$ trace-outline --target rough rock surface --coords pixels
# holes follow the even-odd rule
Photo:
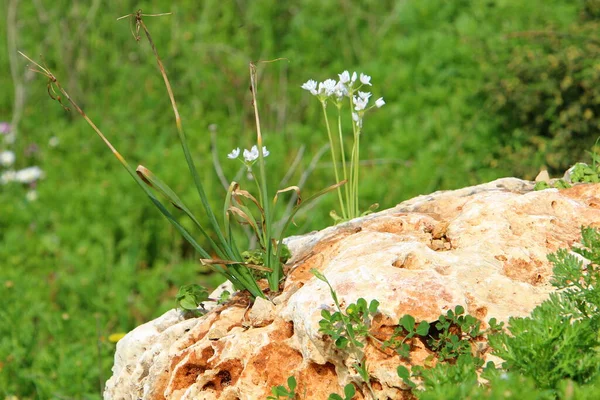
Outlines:
[[[309,399],[326,399],[331,392],[341,393],[345,384],[359,381],[349,356],[335,349],[330,340],[318,332],[321,308],[334,309],[327,285],[312,276],[308,270],[316,268],[325,274],[337,292],[343,307],[359,298],[380,300],[380,313],[374,320],[371,332],[384,340],[402,315],[410,314],[419,320],[432,321],[458,304],[485,323],[493,316],[504,322],[511,316],[524,316],[547,297],[552,288],[549,283],[553,267],[545,256],[579,241],[581,225],[600,226],[600,185],[581,185],[565,190],[532,191],[533,183],[512,178],[506,178],[477,186],[418,197],[402,203],[394,208],[315,233],[288,239],[293,254],[283,292],[271,302],[258,300],[250,308],[245,296],[237,296],[228,304],[214,308],[202,318],[185,319],[175,310],[135,329],[118,343],[112,377],[107,383],[104,399],[265,399],[273,385],[285,384],[288,375],[296,376],[299,392]],[[407,399],[406,388],[394,371],[399,364],[408,365],[396,356],[379,351],[370,342],[365,351],[373,386],[379,398]],[[412,364],[421,364],[431,351],[416,341],[411,358]]]

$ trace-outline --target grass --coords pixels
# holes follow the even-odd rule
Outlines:
[[[108,4],[61,1],[18,2],[14,19],[0,19],[0,32],[14,32],[0,41],[0,120],[9,121],[18,115],[17,168],[38,164],[47,174],[37,187],[39,198],[34,202],[25,201],[26,189],[15,185],[0,187],[0,292],[4,307],[0,310],[0,397],[99,399],[103,382],[109,377],[114,347],[107,339],[110,333],[127,331],[173,307],[178,286],[193,282],[216,286],[218,278],[207,274],[191,248],[174,232],[80,118],[47,99],[46,88],[18,62],[11,72],[14,47],[36,56],[42,54],[46,63],[127,158],[144,164],[170,185],[190,208],[200,210],[192,180],[187,178],[169,104],[149,46],[134,41],[125,22],[115,19],[140,7],[146,12],[173,12],[172,16],[147,20],[172,81],[195,162],[202,173],[210,204],[220,207],[225,192],[211,166],[209,124],[217,128],[217,149],[225,175],[231,179],[239,167],[224,157],[234,147],[250,147],[254,140],[247,62],[284,57],[291,60],[259,67],[259,99],[265,143],[271,152],[269,184],[275,186],[286,172],[274,166],[290,165],[302,144],[307,152],[291,183],[306,169],[313,154],[327,141],[320,110],[299,86],[309,78],[320,80],[349,68],[370,74],[388,104],[370,117],[361,141],[361,179],[361,209],[378,201],[383,209],[421,193],[464,186],[511,174],[510,169],[495,169],[492,154],[499,122],[483,108],[478,94],[483,84],[482,60],[509,32],[550,28],[558,30],[576,20],[579,3],[537,0],[527,5],[516,0],[478,1],[379,1],[359,6],[331,1],[306,0],[294,5],[268,0],[248,2],[180,1],[174,6],[162,0]],[[329,196],[308,214],[298,216],[294,233],[326,227],[336,196]],[[306,193],[314,193],[334,181],[325,157],[307,181]],[[10,16],[14,0],[0,3],[1,16]],[[19,84],[25,89],[23,102],[14,93]],[[46,146],[53,135],[61,141],[57,147]],[[31,144],[39,145],[36,154],[24,155]]]

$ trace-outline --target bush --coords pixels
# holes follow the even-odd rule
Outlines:
[[[600,131],[600,41],[595,39],[599,26],[596,21],[576,22],[566,30],[528,31],[505,36],[504,49],[492,56],[492,62],[488,65],[488,83],[483,90],[492,113],[497,113],[499,118],[501,147],[498,156],[507,165],[521,166],[515,173],[522,176],[532,177],[540,166],[545,165],[553,173],[561,173],[576,161],[581,160],[585,150],[591,148]],[[586,13],[592,13],[592,1],[586,1]]]

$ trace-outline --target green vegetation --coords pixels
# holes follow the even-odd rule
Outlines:
[[[146,20],[164,58],[185,126],[190,150],[205,185],[208,204],[218,208],[227,189],[219,177],[245,182],[244,171],[224,157],[233,148],[254,146],[254,124],[247,62],[284,57],[290,61],[257,65],[262,128],[271,154],[266,165],[298,168],[274,168],[267,178],[268,187],[304,180],[303,189],[312,194],[336,180],[325,157],[313,159],[327,138],[322,126],[322,113],[300,87],[309,77],[320,80],[346,69],[365,71],[377,82],[387,103],[383,111],[371,114],[361,136],[360,210],[378,202],[384,209],[414,195],[473,184],[504,176],[534,177],[542,165],[556,169],[583,159],[580,149],[591,149],[600,117],[595,108],[598,51],[588,35],[599,15],[597,1],[536,0],[370,1],[357,4],[310,0],[293,3],[259,0],[246,3],[215,1],[141,2],[5,1],[0,4],[0,71],[0,121],[10,121],[14,144],[0,133],[0,151],[15,152],[14,170],[39,165],[45,176],[35,182],[14,181],[0,186],[0,295],[5,306],[0,310],[0,397],[98,399],[111,369],[114,346],[108,336],[127,331],[173,307],[178,287],[192,282],[214,288],[221,281],[155,209],[79,117],[47,99],[47,90],[18,58],[17,50],[40,56],[127,159],[149,165],[194,213],[201,209],[192,179],[181,172],[186,168],[163,83],[147,43],[134,41],[126,22],[115,19],[140,8],[147,12],[174,12],[171,16]],[[338,199],[328,195],[307,213],[296,215],[289,234],[326,227]],[[502,82],[516,82],[517,98],[531,100],[531,112],[520,108]],[[536,75],[553,56],[567,69],[552,68],[543,86]],[[532,136],[527,136],[552,117],[554,107],[566,116]],[[531,37],[521,32],[549,31],[569,37],[560,42],[555,36]],[[182,226],[192,232],[195,223],[181,218]],[[211,224],[207,216],[198,212],[200,224]],[[536,115],[522,122],[512,115]],[[528,62],[528,49],[540,56]],[[512,385],[528,385],[510,377]],[[563,105],[552,103],[560,93]],[[514,56],[516,65],[503,62]],[[579,391],[577,384],[563,390]],[[571,76],[570,86],[560,84]],[[578,140],[567,140],[573,131]],[[496,101],[500,92],[506,103]]]
[[[600,287],[600,229],[582,228],[582,244],[568,250],[564,249],[547,257],[554,265],[553,285],[557,290],[545,301],[534,309],[530,317],[509,319],[506,331],[493,317],[489,322],[489,329],[484,332],[480,330],[480,322],[472,316],[465,315],[463,306],[457,306],[434,322],[420,321],[418,325],[412,316],[406,315],[401,318],[391,337],[383,343],[369,334],[371,318],[378,313],[378,302],[374,299],[368,304],[362,297],[342,311],[335,291],[323,274],[313,268],[312,273],[328,285],[337,310],[335,314],[323,309],[320,331],[331,338],[339,349],[350,349],[358,361],[354,366],[372,397],[376,398],[371,386],[364,356],[360,351],[368,341],[383,348],[394,347],[400,358],[410,360],[410,341],[419,338],[435,353],[434,367],[414,366],[410,370],[400,364],[397,369],[398,376],[407,384],[418,399],[562,399],[585,399],[600,395]],[[486,366],[474,343],[487,338],[494,354],[505,360],[498,369],[490,360]],[[488,381],[485,385],[478,382],[479,374]]]

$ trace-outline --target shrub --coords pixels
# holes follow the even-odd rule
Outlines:
[[[591,148],[600,130],[600,41],[594,40],[599,26],[595,20],[572,24],[566,31],[527,31],[505,36],[504,49],[492,55],[492,61],[488,66],[488,84],[482,89],[492,113],[497,113],[501,130],[499,156],[505,164],[519,166],[515,171],[518,175],[531,177],[542,164],[548,167],[551,173],[562,172],[577,160],[581,160],[585,150]]]

